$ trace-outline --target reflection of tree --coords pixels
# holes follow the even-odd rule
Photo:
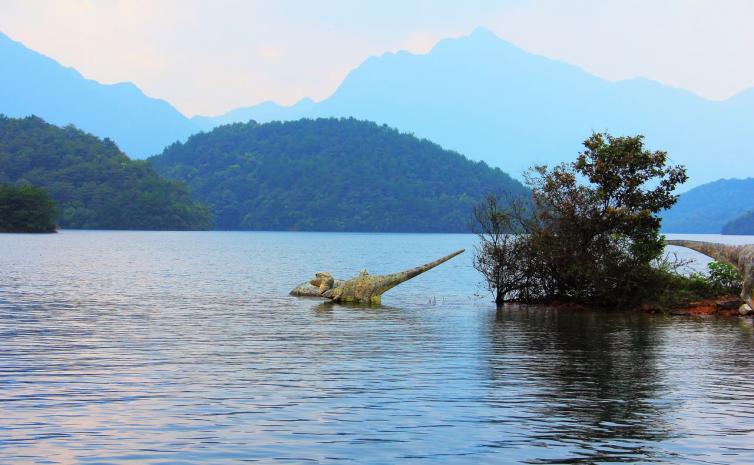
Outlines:
[[[609,314],[580,311],[536,309],[503,309],[497,312],[495,321],[490,326],[490,372],[493,382],[500,387],[490,391],[501,395],[494,402],[518,401],[524,417],[528,419],[522,426],[530,437],[552,448],[562,447],[571,462],[651,458],[657,454],[649,445],[669,437],[669,426],[665,420],[670,406],[656,402],[664,387],[663,380],[656,363],[657,327],[648,316],[624,313]],[[521,397],[512,400],[506,392],[512,379],[522,380],[525,387],[518,393]]]

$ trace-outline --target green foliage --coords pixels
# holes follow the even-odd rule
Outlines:
[[[207,229],[211,226],[211,218],[206,208],[193,203],[183,183],[161,179],[147,161],[132,161],[109,139],[102,140],[71,127],[61,128],[51,125],[36,117],[13,119],[0,116],[0,183],[17,183],[34,185],[46,189],[60,206],[58,221],[61,228],[106,229],[172,229],[176,230]]]
[[[45,190],[27,185],[18,186],[0,185],[0,232],[50,233],[56,231],[56,225],[55,221],[57,213],[55,203]]]
[[[700,273],[693,273],[689,275],[683,275],[670,270],[655,270],[652,292],[646,296],[643,302],[649,302],[663,309],[670,309],[685,304],[707,298],[716,297],[712,290],[707,276]]]
[[[743,279],[737,268],[729,264],[714,261],[708,264],[709,275],[707,279],[710,288],[715,295],[738,294],[741,288]]]
[[[722,229],[722,234],[731,235],[754,235],[754,210],[746,213],[732,220],[724,225]]]
[[[176,143],[150,160],[157,171],[167,177],[185,182],[197,198],[210,206],[215,216],[215,227],[225,229],[351,231],[467,232],[471,209],[489,191],[507,191],[519,196],[527,194],[526,188],[501,171],[469,160],[454,152],[444,150],[437,145],[377,124],[351,119],[305,119],[291,122],[231,124],[192,137],[185,143]]]
[[[649,302],[665,309],[669,309],[705,299],[711,299],[726,296],[737,296],[740,292],[743,279],[736,267],[726,263],[718,262],[712,262],[708,264],[708,273],[694,272],[689,274],[684,272],[690,262],[686,260],[680,260],[673,255],[664,255],[653,262],[653,282],[642,302]]]
[[[684,167],[666,167],[667,153],[660,151],[653,152],[643,149],[643,136],[619,137],[595,133],[584,142],[585,149],[574,162],[552,168],[536,167],[528,178],[534,201],[534,212],[530,218],[506,214],[494,221],[515,221],[526,234],[517,237],[516,249],[515,264],[505,264],[508,268],[525,271],[524,279],[518,279],[519,287],[508,292],[508,299],[527,301],[567,301],[600,306],[630,306],[653,299],[662,291],[660,271],[652,265],[664,251],[664,241],[659,233],[660,225],[659,212],[672,206],[677,199],[672,193],[676,185],[687,180]]]
[[[671,308],[699,300],[739,294],[742,283],[742,278],[736,268],[728,264],[717,262],[711,262],[708,266],[708,273],[693,273],[686,275],[680,274],[671,269],[661,267],[655,270],[652,295],[647,298],[662,308]]]

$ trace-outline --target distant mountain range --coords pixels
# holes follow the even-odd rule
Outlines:
[[[78,71],[63,66],[51,59],[29,49],[0,33],[0,62],[3,66],[0,76],[0,113],[12,117],[36,115],[55,125],[65,126],[70,124],[100,137],[113,139],[126,153],[135,158],[143,158],[161,151],[164,147],[177,140],[183,140],[199,130],[197,126],[165,101],[148,97],[131,83],[106,85],[84,78]]]
[[[130,155],[137,158],[159,152],[162,148],[195,132],[238,121],[294,120],[303,117],[353,117],[377,122],[424,137],[475,160],[482,160],[518,177],[529,166],[540,163],[551,164],[575,158],[582,141],[594,130],[622,134],[645,133],[648,148],[668,150],[673,161],[688,166],[691,179],[686,189],[714,180],[754,173],[751,138],[754,133],[754,88],[724,101],[710,101],[688,92],[643,79],[612,82],[600,79],[572,65],[525,52],[484,29],[477,29],[469,36],[441,41],[424,56],[401,52],[369,58],[349,74],[332,96],[318,103],[306,99],[289,108],[267,102],[253,107],[237,109],[220,116],[186,118],[165,102],[147,97],[131,84],[102,85],[84,78],[75,72],[0,35],[0,58],[5,66],[0,78],[0,113],[17,116],[34,113],[60,125],[72,123],[99,136],[113,139]]]
[[[498,169],[491,168],[482,162],[473,162],[457,153],[445,150],[436,144],[371,122],[333,118],[260,124],[252,122],[221,126],[208,133],[193,135],[187,142],[174,144],[150,161],[158,172],[166,177],[187,183],[196,199],[209,206],[215,217],[215,227],[222,229],[394,232],[468,232],[473,209],[490,192],[528,199],[528,190],[520,183]]]
[[[754,210],[754,177],[745,179],[723,179],[697,187],[681,195],[676,205],[663,215],[662,230],[668,233],[711,233],[718,234],[722,232],[734,234],[742,234],[740,226],[725,227],[749,211]],[[745,221],[735,223],[744,225],[749,224]],[[750,229],[754,234],[754,227]]]
[[[594,130],[622,134],[644,133],[649,148],[667,150],[673,161],[687,165],[691,177],[687,188],[721,178],[754,172],[754,150],[750,141],[754,130],[754,88],[723,102],[710,101],[689,92],[643,79],[637,79],[613,83],[596,77],[572,65],[525,52],[484,29],[477,29],[469,36],[441,41],[427,54],[392,53],[370,58],[349,74],[333,95],[320,103],[305,101],[288,108],[267,103],[234,111],[216,118],[202,118],[195,121],[206,129],[218,124],[251,119],[261,122],[277,119],[292,120],[303,117],[348,116],[375,121],[424,137],[476,160],[483,160],[517,177],[531,165],[542,163],[552,164],[573,159],[581,148],[580,143]]]

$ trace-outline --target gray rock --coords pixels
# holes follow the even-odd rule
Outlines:
[[[739,314],[743,316],[754,314],[754,311],[749,304],[743,303],[739,308]]]

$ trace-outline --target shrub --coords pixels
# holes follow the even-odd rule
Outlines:
[[[738,294],[741,288],[743,279],[737,268],[729,264],[714,261],[708,264],[709,275],[708,280],[709,285],[715,295]]]

